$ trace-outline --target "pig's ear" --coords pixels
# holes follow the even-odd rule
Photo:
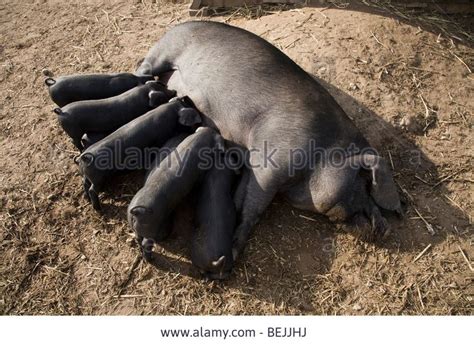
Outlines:
[[[178,115],[179,115],[178,122],[183,125],[189,127],[194,126],[200,123],[201,123],[202,120],[199,114],[196,109],[190,108],[183,108],[179,110]]]
[[[50,87],[54,85],[56,82],[56,80],[50,77],[46,78],[44,82],[45,82],[46,86]]]
[[[161,105],[167,102],[168,100],[168,98],[165,93],[164,93],[160,91],[150,91],[148,95],[149,99],[149,103],[150,107],[154,107],[153,108]]]
[[[133,207],[130,211],[132,215],[137,216],[142,216],[147,214],[151,214],[152,213],[151,209],[141,206],[135,206],[137,207]]]
[[[153,213],[152,209],[142,206],[136,206],[130,209],[130,214],[134,216],[139,223],[146,224],[146,221],[151,217]]]
[[[78,164],[82,167],[87,167],[91,165],[94,161],[94,157],[92,154],[85,152],[80,155],[78,159]]]
[[[370,194],[377,205],[386,210],[401,211],[400,200],[395,183],[393,179],[392,171],[390,169],[386,161],[381,157],[371,154],[365,154],[360,156],[360,164],[363,170],[369,171],[371,175],[371,181]]]

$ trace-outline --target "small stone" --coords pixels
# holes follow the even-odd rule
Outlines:
[[[358,311],[362,309],[362,306],[359,304],[355,304],[352,308],[353,310]]]
[[[136,239],[135,237],[127,237],[126,242],[129,246],[135,246],[137,244]]]
[[[451,135],[448,133],[443,133],[441,136],[441,140],[449,140],[451,139]]]
[[[415,116],[404,116],[400,121],[400,127],[405,130],[412,133],[416,133],[420,131],[421,130],[421,126]]]
[[[358,85],[354,83],[350,83],[349,88],[350,90],[354,91],[359,89]]]
[[[46,69],[42,69],[41,73],[45,76],[48,77],[52,77],[53,75],[53,74],[50,70]]]

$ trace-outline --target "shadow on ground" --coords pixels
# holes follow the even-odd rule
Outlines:
[[[424,8],[422,3],[419,7],[413,7],[409,8],[399,4],[393,4],[389,0],[385,1],[359,1],[343,2],[339,5],[328,3],[319,5],[315,4],[308,5],[307,8],[318,8],[322,11],[329,8],[336,9],[343,11],[353,11],[362,12],[394,19],[408,25],[421,28],[424,31],[428,31],[437,35],[442,35],[452,40],[457,43],[461,43],[472,48],[474,45],[472,13],[472,4],[449,4],[448,13],[441,7],[434,4],[430,7]],[[293,10],[295,6],[285,5],[279,5],[277,6],[267,5],[261,6],[253,6],[242,8],[210,9],[211,16],[222,16],[228,13],[233,17],[239,15],[249,18],[257,18],[262,16],[274,14],[276,10],[281,11]],[[468,6],[471,6],[470,14],[468,10]]]

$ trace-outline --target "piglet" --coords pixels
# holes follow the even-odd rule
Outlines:
[[[192,240],[191,259],[193,264],[207,277],[211,279],[225,279],[229,277],[233,266],[232,248],[234,231],[236,222],[236,211],[233,199],[233,186],[236,176],[236,172],[228,166],[224,160],[224,154],[218,154],[220,161],[216,161],[214,166],[205,176],[202,183],[199,188],[196,210],[196,228]]]
[[[79,150],[84,150],[80,140],[84,134],[89,132],[100,133],[109,133],[124,125],[137,117],[162,104],[167,102],[175,93],[167,89],[163,84],[153,81],[149,81],[143,85],[131,89],[119,95],[105,99],[93,100],[84,100],[71,103],[62,108],[55,108],[53,111],[58,115],[58,119],[65,132],[71,137],[74,144]]]
[[[60,108],[75,101],[86,100],[92,100],[108,98],[121,94],[137,86],[145,83],[146,81],[153,80],[153,76],[149,75],[138,76],[130,73],[120,73],[116,74],[99,74],[73,75],[63,76],[56,78],[49,77],[45,79],[45,83],[48,89],[51,98]]]
[[[159,168],[160,165],[164,165],[164,160],[175,151],[177,146],[190,134],[187,133],[179,133],[179,134],[171,138],[159,149],[158,153],[147,168],[144,183],[146,183],[150,175]],[[154,245],[153,240],[141,237],[136,239],[142,251],[143,256],[146,261],[151,262],[151,258]],[[175,221],[181,217],[174,214],[170,216],[162,229],[163,232],[166,236],[170,234],[172,230],[176,227]]]
[[[223,138],[213,129],[205,127],[200,127],[177,146],[176,151],[167,156],[160,166],[150,174],[143,188],[138,191],[129,205],[127,213],[128,220],[139,241],[144,239],[154,242],[158,242],[166,238],[167,234],[163,226],[165,222],[173,212],[178,204],[189,194],[194,187],[203,177],[212,164],[212,152],[223,151],[224,147]],[[147,253],[151,253],[151,250],[143,250]],[[145,260],[149,257],[145,255]]]

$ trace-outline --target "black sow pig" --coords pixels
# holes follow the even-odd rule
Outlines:
[[[74,144],[80,151],[84,148],[80,140],[84,134],[89,132],[94,133],[109,133],[113,131],[139,116],[156,107],[166,102],[174,96],[174,92],[168,90],[163,84],[153,81],[149,81],[143,85],[131,89],[119,95],[113,97],[96,100],[87,100],[79,101],[68,104],[62,108],[56,108],[53,110],[58,116],[59,122],[66,133],[71,137]]]
[[[73,75],[63,76],[56,78],[49,77],[44,80],[47,87],[51,98],[58,106],[62,107],[72,102],[83,100],[91,100],[108,98],[123,93],[132,88],[142,84],[149,80],[153,80],[153,76],[138,76],[128,73],[120,73],[116,74],[99,74]]]
[[[196,132],[185,139],[178,145],[175,151],[167,156],[156,169],[150,173],[143,188],[139,190],[130,203],[127,211],[128,219],[131,227],[134,231],[141,245],[143,238],[149,241],[159,242],[168,236],[168,230],[162,227],[169,218],[178,204],[189,194],[197,182],[200,181],[212,164],[212,152],[217,151],[223,151],[224,142],[220,135],[210,128],[199,127]]]
[[[294,206],[324,214],[334,220],[347,221],[354,217],[365,222],[370,236],[383,235],[389,228],[379,209],[400,211],[399,196],[388,164],[371,149],[369,144],[342,109],[325,89],[286,55],[263,39],[245,30],[221,23],[200,21],[180,24],[168,31],[149,52],[137,70],[136,74],[152,74],[167,82],[169,88],[177,91],[178,95],[188,95],[205,117],[202,124],[216,127],[225,139],[247,148],[250,152],[248,180],[241,181],[243,196],[237,207],[241,214],[240,224],[236,229],[235,256],[243,249],[251,229],[278,191],[283,193]],[[337,160],[332,160],[334,154],[340,154]]]

